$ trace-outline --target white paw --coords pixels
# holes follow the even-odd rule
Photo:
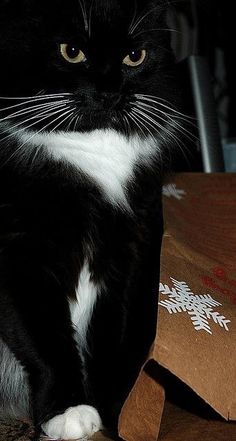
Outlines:
[[[66,410],[64,414],[58,415],[42,425],[42,428],[46,435],[55,440],[61,439],[65,440],[82,439],[92,436],[96,432],[102,429],[102,424],[100,416],[95,408],[87,405],[80,405],[75,407],[71,407]]]

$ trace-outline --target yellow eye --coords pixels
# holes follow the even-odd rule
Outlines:
[[[77,64],[75,63],[80,63],[86,61],[86,59],[85,55],[79,47],[75,45],[71,44],[61,44],[60,47],[60,51],[62,56],[67,62]]]
[[[132,51],[124,58],[123,63],[124,64],[131,67],[136,67],[142,64],[144,61],[147,55],[146,50],[142,49],[144,50],[134,50]]]

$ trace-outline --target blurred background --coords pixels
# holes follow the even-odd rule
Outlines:
[[[172,44],[176,57],[184,90],[183,97],[185,101],[186,113],[196,117],[198,128],[197,136],[199,140],[191,150],[197,149],[186,162],[180,160],[179,167],[180,171],[190,168],[197,171],[203,171],[210,172],[219,171],[236,172],[236,64],[234,60],[235,48],[235,21],[233,0],[170,0],[169,26],[171,30]]]

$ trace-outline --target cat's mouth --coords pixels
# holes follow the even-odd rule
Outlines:
[[[121,123],[123,116],[124,110],[127,104],[125,97],[118,93],[101,93],[97,94],[85,95],[80,95],[74,100],[76,108],[74,112],[78,115],[77,125],[78,129],[80,127],[84,128],[85,125],[88,129],[106,128]]]
[[[96,129],[103,129],[116,128],[121,125],[121,113],[113,109],[105,110],[92,109],[88,109],[78,113],[78,118],[77,122],[74,127],[75,131],[86,130],[88,131]]]

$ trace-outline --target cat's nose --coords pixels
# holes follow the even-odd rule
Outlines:
[[[99,103],[105,108],[112,108],[110,109],[117,107],[118,104],[120,103],[121,97],[119,93],[103,92],[101,93],[97,93],[95,99],[98,103]]]
[[[87,97],[87,104],[91,109],[105,111],[114,110],[118,108],[118,107],[121,103],[121,96],[119,93],[105,92],[97,92],[92,95],[93,96]]]
[[[118,66],[114,65],[108,65],[104,63],[104,64],[93,66],[91,66],[90,71],[90,77],[91,81],[96,89],[98,93],[105,94],[111,93],[112,94],[118,93],[121,87],[122,83],[122,75],[120,70]]]

